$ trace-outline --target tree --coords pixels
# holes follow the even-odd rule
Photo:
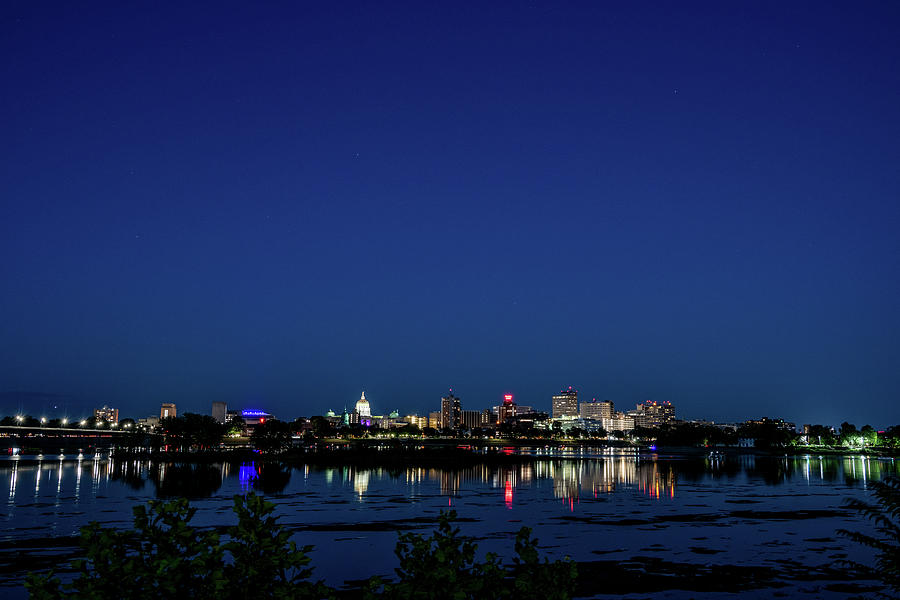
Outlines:
[[[243,435],[246,425],[245,420],[239,416],[234,416],[226,426],[225,436],[226,435],[237,437]]]
[[[877,445],[878,441],[878,435],[876,430],[870,425],[864,425],[860,431],[861,436],[863,441],[866,446],[873,446]]]
[[[322,416],[313,416],[310,420],[314,435],[319,438],[334,435],[334,427],[328,419]]]
[[[875,505],[855,499],[847,499],[844,504],[874,522],[879,535],[878,537],[839,528],[838,534],[874,550],[876,553],[874,569],[870,566],[848,561],[848,564],[881,580],[895,592],[900,593],[900,479],[893,477],[880,482],[872,482],[870,485],[876,500]]]
[[[516,556],[510,569],[504,568],[496,554],[488,553],[483,562],[476,561],[477,545],[469,538],[460,535],[459,529],[452,524],[456,517],[456,511],[441,511],[437,528],[428,539],[419,534],[409,533],[399,535],[395,553],[400,561],[400,567],[395,570],[399,578],[399,582],[383,584],[383,597],[395,600],[429,599],[446,600],[492,599],[539,600],[562,600],[570,598],[577,574],[575,564],[567,559],[553,562],[538,559],[537,540],[531,537],[531,528],[524,527],[518,532],[515,545]],[[375,596],[381,580],[375,577],[370,583],[370,597]]]
[[[234,511],[238,518],[238,525],[228,528],[228,542],[222,544],[218,532],[195,528],[190,522],[195,512],[184,499],[167,502],[151,501],[148,510],[143,504],[134,508],[134,530],[102,529],[96,522],[82,529],[81,546],[87,558],[75,561],[78,576],[70,583],[62,584],[52,573],[45,575],[30,573],[26,579],[26,586],[32,598],[39,600],[73,599],[110,600],[125,597],[140,600],[183,600],[187,598],[218,598],[224,600],[252,598],[306,599],[325,597],[329,591],[323,584],[309,581],[312,571],[308,566],[310,546],[299,548],[287,539],[292,535],[272,515],[275,505],[252,493],[234,497]]]
[[[266,452],[277,452],[291,447],[292,439],[292,433],[290,424],[276,419],[268,419],[255,427],[251,436],[251,442],[256,449]]]
[[[184,600],[188,598],[215,598],[222,600],[266,598],[303,600],[335,596],[335,590],[311,579],[310,546],[299,547],[290,540],[291,532],[276,521],[273,504],[252,493],[233,497],[237,525],[225,528],[225,540],[213,529],[196,527],[190,523],[196,511],[183,499],[166,502],[154,501],[134,507],[134,529],[122,530],[101,527],[95,522],[81,529],[80,545],[85,557],[74,561],[75,578],[64,584],[52,574],[28,573],[25,586],[34,600],[111,600],[126,597],[138,600]],[[367,598],[462,600],[566,600],[574,590],[576,567],[569,559],[558,561],[541,560],[530,529],[523,527],[517,535],[513,563],[505,568],[495,554],[488,554],[482,563],[476,560],[478,546],[452,525],[456,512],[440,514],[437,530],[428,538],[412,533],[399,535],[395,553],[400,560],[399,581],[387,583],[373,577],[366,592]]]

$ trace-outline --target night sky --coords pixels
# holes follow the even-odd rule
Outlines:
[[[375,413],[434,411],[450,385],[468,410],[495,405],[510,391],[518,402],[549,411],[551,394],[572,384],[584,398],[611,399],[623,410],[645,399],[673,401],[680,417],[728,421],[768,415],[804,423],[894,425],[900,420],[900,3],[877,3],[507,3],[286,3],[214,2],[203,7],[18,1],[0,7],[0,413],[79,417],[105,402],[136,418],[158,413],[161,401],[176,401],[180,411],[207,412],[215,399],[235,408],[262,408],[288,419],[351,407],[364,388]]]

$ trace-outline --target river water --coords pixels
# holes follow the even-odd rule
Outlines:
[[[286,468],[271,464],[217,465],[185,465],[126,460],[61,457],[0,462],[0,490],[9,493],[0,517],[0,595],[9,598],[26,597],[21,582],[27,568],[46,568],[65,563],[76,551],[78,529],[92,520],[118,527],[130,526],[132,506],[154,498],[186,495],[198,509],[194,524],[225,525],[233,524],[232,496],[254,490],[277,503],[280,521],[292,529],[299,544],[314,544],[312,556],[316,576],[333,585],[378,574],[390,576],[397,564],[393,551],[398,531],[429,532],[439,511],[450,508],[458,511],[462,532],[478,539],[479,549],[510,558],[516,531],[523,525],[532,526],[542,552],[551,557],[569,556],[578,561],[598,561],[606,569],[595,589],[599,598],[607,591],[622,596],[614,581],[618,564],[648,563],[703,569],[722,564],[771,569],[776,586],[741,591],[688,592],[677,589],[655,593],[653,597],[767,597],[848,598],[859,593],[827,567],[842,559],[869,561],[869,552],[834,534],[838,528],[872,531],[870,524],[842,506],[847,498],[872,499],[869,483],[897,473],[899,465],[891,459],[828,456],[760,457],[750,455],[682,457],[609,450],[569,450],[513,466],[482,465],[451,470],[433,469]],[[623,597],[648,597],[638,590]]]

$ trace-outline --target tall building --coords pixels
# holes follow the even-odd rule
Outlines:
[[[454,396],[451,391],[447,396],[441,398],[441,428],[457,429],[461,423],[461,402],[459,398]]]
[[[365,396],[365,392],[363,391],[360,398],[357,402],[355,408],[356,422],[359,422],[359,419],[371,417],[371,412],[370,405],[368,401]]]
[[[665,424],[670,423],[675,420],[675,406],[670,402],[658,402],[649,400],[642,403],[637,404],[636,410],[643,413],[643,419],[640,419],[645,427],[658,427]],[[636,425],[640,420],[636,419]]]
[[[612,401],[596,401],[595,399],[589,402],[581,402],[579,409],[580,416],[585,419],[596,419],[594,420],[610,419],[613,417],[614,409],[614,405]]]
[[[429,412],[428,421],[428,426],[435,429],[441,429],[442,413],[439,411],[433,411]]]
[[[516,405],[514,402],[512,394],[505,394],[503,403],[497,408],[497,424],[502,424],[515,417],[516,413]]]
[[[162,403],[161,408],[160,415],[160,419],[170,417],[174,418],[177,416],[176,407],[175,403]]]
[[[98,421],[106,421],[110,423],[117,423],[119,419],[118,417],[119,413],[118,409],[108,407],[104,405],[102,408],[94,410],[94,418]]]
[[[461,424],[465,427],[470,430],[482,427],[482,411],[461,410]]]
[[[552,397],[552,417],[555,418],[567,416],[578,417],[578,407],[577,390],[574,390],[570,385],[567,390],[562,390],[559,394]]]
[[[227,406],[225,402],[213,402],[212,404],[211,415],[217,422],[222,423],[226,423]]]

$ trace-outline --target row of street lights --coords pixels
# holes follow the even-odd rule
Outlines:
[[[18,425],[21,425],[25,417],[21,415],[16,415],[15,419],[16,419]],[[60,422],[63,427],[69,424],[69,418],[62,418]],[[79,422],[79,427],[85,427],[88,422],[85,418]],[[44,426],[48,421],[46,417],[41,417],[40,422],[41,426]],[[108,421],[101,421],[95,424],[96,427],[103,427]],[[110,428],[116,428],[119,424],[116,422],[109,422]],[[131,423],[127,423],[122,426],[126,429],[131,427]]]

